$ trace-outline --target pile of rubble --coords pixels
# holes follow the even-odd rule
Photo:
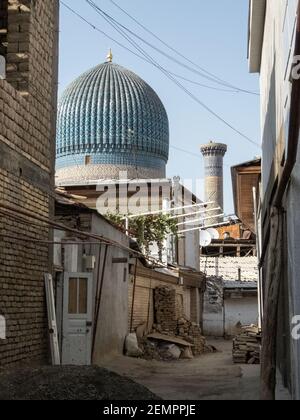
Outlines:
[[[142,353],[142,357],[148,360],[177,360],[180,358],[187,359],[191,359],[204,353],[214,351],[214,349],[206,345],[206,341],[202,334],[200,326],[195,323],[188,320],[183,316],[183,310],[182,306],[176,297],[176,292],[174,288],[163,286],[155,289],[154,298],[154,303],[156,324],[153,325],[151,332],[147,334],[145,325],[137,328],[138,345]]]
[[[260,364],[261,342],[261,332],[258,327],[254,326],[242,327],[242,331],[244,331],[233,340],[233,362],[237,364]]]
[[[158,324],[153,325],[152,333],[157,333],[169,336],[181,338],[191,345],[192,355],[196,356],[200,355],[204,353],[208,350],[206,347],[206,341],[202,333],[200,326],[182,317],[178,320],[176,320],[174,329],[172,331],[163,329],[162,325]]]
[[[155,314],[157,323],[162,331],[175,333],[177,329],[178,308],[177,306],[176,293],[175,289],[167,287],[159,287],[155,289],[154,301],[155,303]]]
[[[143,355],[142,354],[143,359],[148,360],[168,361],[172,361],[182,359],[191,359],[194,357],[190,346],[188,347],[181,346],[168,341],[168,339],[164,339],[152,338],[152,333],[150,335],[139,339],[139,347],[142,351]]]

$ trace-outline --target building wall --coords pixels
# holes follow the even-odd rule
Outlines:
[[[258,303],[257,296],[250,297],[244,296],[239,297],[241,298],[225,298],[224,304],[225,316],[225,332],[226,336],[232,337],[240,332],[240,325],[245,326],[253,325],[257,325],[258,321]]]
[[[290,103],[290,94],[291,90],[290,77],[293,55],[292,51],[294,43],[296,15],[298,0],[280,0],[275,2],[267,1],[265,28],[262,56],[260,79],[261,91],[261,109],[263,153],[262,158],[262,181],[263,192],[266,193],[270,182],[274,183],[276,175],[281,165],[283,148],[287,139]]]
[[[105,356],[112,354],[123,354],[124,344],[126,336],[128,332],[127,320],[128,314],[129,261],[129,252],[125,250],[112,246],[108,248],[107,260],[101,264],[105,264],[103,291],[98,321],[98,325],[95,342],[95,349],[93,363],[97,364]],[[92,221],[92,232],[101,235],[111,240],[121,244],[125,247],[129,248],[129,238],[94,213]],[[128,263],[114,263],[112,259],[126,259]],[[98,266],[95,269],[95,279],[96,281],[98,270]],[[91,252],[96,252],[96,249]]]
[[[263,204],[261,224],[262,228],[262,237],[264,241],[266,228],[265,217],[270,211],[269,204],[276,182],[277,176],[281,174],[285,146],[287,145],[291,94],[291,85],[290,80],[295,38],[296,13],[298,4],[297,0],[282,0],[274,2],[268,1],[267,5],[264,40],[262,53],[261,74],[260,80],[261,88],[261,112],[263,133],[262,134],[263,148],[262,171],[263,176],[262,197]],[[285,247],[281,247],[286,265],[285,269],[286,274],[285,291],[280,294],[279,299],[280,316],[278,320],[278,365],[285,380],[285,385],[289,387],[294,399],[300,399],[300,342],[292,340],[290,332],[292,325],[293,316],[300,314],[300,296],[298,268],[299,262],[299,237],[300,229],[298,217],[300,186],[300,155],[298,154],[297,163],[292,174],[291,182],[286,194],[283,205],[286,212],[286,221],[285,231],[287,242]],[[264,281],[267,280],[266,263],[264,269]]]
[[[241,237],[241,225],[239,224],[235,224],[235,225],[219,227],[217,229],[220,235],[221,240],[222,239],[224,238],[224,234],[228,232],[233,239],[240,239]]]
[[[234,289],[231,294],[225,287],[224,280],[220,277],[208,277],[207,282],[207,289],[204,295],[204,304],[203,327],[204,334],[207,336],[221,337],[226,336],[235,336],[239,331],[238,326],[242,325],[245,326],[253,324],[257,325],[258,319],[258,299],[256,293],[252,291],[250,295],[239,289]],[[234,281],[231,282],[234,286]]]
[[[178,264],[182,266],[189,267],[196,270],[200,271],[199,254],[199,250],[200,236],[199,231],[194,231],[190,232],[184,233],[185,239],[181,241],[184,248],[181,253],[182,257],[179,259]]]
[[[207,287],[206,291],[204,295],[204,302],[203,325],[203,331],[205,336],[222,337],[224,336],[224,306],[223,283],[223,279],[216,277],[211,277],[207,279]]]
[[[49,218],[53,216],[53,206],[52,195],[54,180],[54,162],[57,73],[57,48],[58,2],[54,0],[8,0],[7,25],[4,29],[8,47],[2,51],[7,61],[7,80],[0,80],[0,205],[9,205],[18,211],[27,211],[33,215]],[[25,225],[13,216],[1,214],[0,223],[0,233],[7,236],[0,238],[0,311],[5,316],[7,325],[7,339],[0,342],[0,366],[36,359],[45,361],[48,354],[48,343],[43,273],[51,271],[51,251],[47,245],[30,242],[31,239],[43,241],[49,240],[50,232],[46,226]]]
[[[66,273],[78,273],[93,272],[93,315],[96,307],[97,293],[103,278],[102,293],[98,320],[92,320],[96,330],[94,351],[92,361],[96,365],[106,356],[123,353],[124,344],[128,329],[127,321],[128,317],[128,288],[129,266],[129,252],[125,249],[110,245],[106,250],[106,245],[90,244],[91,240],[84,241],[80,238],[75,238],[73,233],[65,233],[64,237],[55,232],[56,240],[62,241],[63,253],[60,245],[55,246],[56,261],[59,269]],[[56,220],[73,228],[78,228],[109,239],[118,243],[125,247],[129,247],[129,238],[121,232],[103,218],[87,209],[85,211],[67,205],[66,208],[61,207],[56,209]],[[84,259],[84,254],[95,257],[95,266],[93,270],[87,269]],[[63,311],[58,309],[62,306],[61,298],[57,294],[58,324],[60,324]],[[58,282],[62,281],[64,277],[58,276]],[[62,284],[57,284],[57,290],[61,288]],[[115,259],[123,259],[119,262],[114,262]],[[67,240],[73,243],[68,245]],[[61,337],[62,331],[58,336]]]
[[[176,290],[178,314],[178,318],[183,316],[190,320],[196,322],[196,320],[190,318],[192,314],[199,313],[194,306],[198,304],[196,300],[191,299],[191,291],[198,290],[198,289],[184,287],[178,285],[178,278],[172,278],[172,276],[161,276],[154,273],[151,274],[152,270],[147,270],[139,269],[137,274],[134,304],[132,306],[133,297],[134,275],[133,270],[129,284],[129,306],[128,327],[130,331],[131,321],[132,307],[133,306],[133,319],[132,329],[135,330],[139,325],[146,324],[149,332],[152,328],[154,322],[155,324],[154,305],[154,291],[157,287],[164,286],[168,286],[173,288]]]
[[[287,257],[288,261],[287,268],[287,292],[284,294],[286,302],[281,303],[284,307],[284,316],[280,321],[285,332],[287,328],[291,328],[292,324],[292,317],[300,315],[300,286],[299,281],[300,259],[300,223],[299,219],[300,205],[299,199],[300,195],[300,151],[298,150],[297,164],[296,165],[289,190],[286,205],[287,213],[286,217],[287,223],[286,231],[288,232],[287,239]],[[293,395],[296,399],[300,400],[300,340],[293,340],[288,334],[289,342],[281,343],[283,350],[287,349],[290,353],[290,365],[286,364],[283,370],[284,377],[290,373],[289,384]]]
[[[208,276],[212,276],[221,277],[225,280],[239,280],[239,270],[240,268],[241,281],[258,281],[258,261],[257,257],[206,257],[202,256],[200,260],[201,266],[201,271],[205,272]]]

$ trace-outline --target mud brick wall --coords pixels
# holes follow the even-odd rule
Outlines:
[[[52,238],[52,233],[46,225],[30,218],[25,221],[6,213],[1,205],[11,205],[15,210],[28,211],[32,216],[53,217],[53,195],[54,177],[57,74],[58,2],[54,0],[13,0],[1,1],[0,16],[3,27],[7,15],[7,33],[2,29],[2,35],[7,37],[7,80],[0,80],[0,314],[6,318],[7,334],[6,340],[0,340],[0,367],[23,362],[45,362],[48,357],[48,344],[45,297],[43,274],[52,270],[52,247],[45,242]]]
[[[156,321],[155,316],[155,289],[159,287],[170,287],[176,291],[177,312],[181,314],[183,309],[181,307],[179,311],[178,305],[184,301],[185,288],[177,284],[178,280],[172,277],[163,275],[156,272],[138,267],[137,273],[134,305],[133,312],[133,331],[140,325],[145,324],[148,332],[151,332],[153,325]],[[129,309],[128,320],[128,330],[130,330],[132,308],[134,275],[134,267],[132,267],[131,274],[131,280],[129,284],[129,288],[128,305]]]
[[[166,332],[177,332],[177,322],[178,318],[182,316],[182,308],[177,297],[175,288],[165,287],[158,287],[155,291],[155,313],[156,323],[161,326],[162,330]]]

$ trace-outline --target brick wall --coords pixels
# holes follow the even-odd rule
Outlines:
[[[2,55],[6,55],[7,51],[6,45],[7,41],[7,37],[8,17],[8,0],[1,0],[0,3],[0,54]]]
[[[1,0],[0,19],[5,13],[5,3],[7,3],[7,49],[6,53],[7,67],[7,80],[0,80],[0,313],[5,316],[7,325],[7,340],[0,340],[0,366],[31,361],[46,361],[48,354],[48,342],[43,274],[51,269],[52,254],[51,247],[46,242],[53,236],[48,227],[36,220],[32,225],[32,219],[27,218],[28,224],[12,215],[4,214],[1,205],[9,205],[17,209],[29,211],[33,216],[53,217],[53,207],[54,163],[57,75],[57,36],[58,4],[57,0],[10,0],[5,2]]]
[[[235,281],[239,280],[239,274],[242,281],[258,281],[258,268],[257,257],[201,257],[200,262],[201,270],[206,273],[208,277],[215,276],[220,277],[227,281]]]
[[[166,286],[172,287],[176,292],[176,300],[177,304],[181,303],[183,305],[184,298],[183,300],[184,293],[187,289],[181,286],[177,285],[177,279],[173,280],[171,276],[164,276],[169,278],[169,281],[165,280],[157,273],[157,278],[156,273],[149,270],[138,269],[138,273],[136,281],[135,299],[134,303],[133,320],[133,329],[144,323],[145,323],[150,331],[155,321],[154,306],[154,292],[157,287]],[[133,283],[134,277],[132,274],[129,286],[129,328],[130,328],[133,294]]]

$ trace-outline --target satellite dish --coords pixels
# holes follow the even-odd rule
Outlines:
[[[210,234],[206,231],[202,230],[201,232],[200,230],[200,246],[202,247],[206,247],[210,245],[212,241],[212,238]]]
[[[213,240],[216,240],[220,239],[220,235],[218,231],[216,229],[212,228],[208,228],[206,231],[209,233]]]

